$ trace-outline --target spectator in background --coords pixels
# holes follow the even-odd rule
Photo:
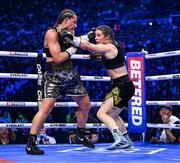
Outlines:
[[[28,123],[28,121],[26,117],[20,112],[19,112],[16,118],[15,123]]]
[[[46,133],[48,133],[48,130],[46,128],[42,128],[42,130],[41,128],[37,137],[37,144],[56,144],[56,139],[54,137],[50,136]]]
[[[31,129],[27,128],[20,128],[18,129],[14,129],[15,135],[16,133],[18,143],[23,144],[27,142],[28,134],[29,136],[29,130]],[[22,112],[19,112],[17,115],[16,120],[15,118],[15,123],[28,123],[28,119],[26,118]]]
[[[6,145],[7,144],[13,144],[17,143],[16,140],[16,136],[13,130],[9,128],[0,128],[0,144]]]
[[[0,109],[0,121],[6,123],[11,123],[12,121],[11,115],[10,112],[6,111],[4,110],[6,109]]]
[[[151,142],[154,143],[180,143],[180,130],[176,129],[165,128],[163,129],[152,129],[150,132],[151,138]],[[159,114],[160,116],[161,123],[166,124],[172,125],[175,124],[180,124],[180,119],[172,114],[172,106],[170,105],[162,105],[164,106],[160,106]]]

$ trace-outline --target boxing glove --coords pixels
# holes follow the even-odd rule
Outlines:
[[[58,36],[60,39],[61,41],[62,39],[65,44],[69,44],[69,41],[66,40],[73,40],[73,34],[67,30],[65,29],[61,29],[63,30],[58,31]]]
[[[91,43],[95,43],[95,32],[96,28],[93,27],[90,32],[89,32],[85,35],[81,36],[81,39],[85,40]]]

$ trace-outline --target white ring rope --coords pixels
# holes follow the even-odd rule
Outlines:
[[[33,74],[17,73],[0,73],[0,78],[9,78],[13,79],[11,78],[20,79],[38,79],[38,75],[37,74]],[[164,80],[176,79],[180,79],[180,73],[178,74],[173,74],[163,75],[151,76],[147,76],[145,77],[146,81]],[[110,81],[110,77],[106,76],[80,76],[82,81]]]
[[[38,102],[31,102],[15,101],[0,101],[0,107],[36,107],[38,106]],[[180,100],[176,100],[178,101],[146,101],[146,105],[165,105],[169,104],[171,105],[175,105],[179,106],[180,104]],[[56,102],[54,107],[78,107],[78,105],[74,102]],[[102,102],[91,102],[91,106],[93,107],[97,107],[101,106]]]
[[[31,102],[15,101],[0,101],[0,107],[36,107],[38,106],[38,102]],[[56,102],[54,107],[78,107],[77,103],[75,102]],[[101,106],[102,102],[91,102],[91,106],[93,107],[97,107]]]
[[[0,51],[0,56],[5,57],[19,57],[32,58],[36,58],[38,57],[38,53],[32,52],[22,52],[8,51]],[[70,58],[75,59],[90,59],[90,55],[88,53],[87,55],[81,54],[75,54]],[[46,56],[46,55],[44,52],[43,55],[44,59]]]
[[[25,57],[36,58],[38,55],[38,53],[32,52],[24,52],[8,51],[0,51],[0,56],[9,57]],[[157,53],[149,54],[145,55],[145,58],[148,59],[158,58],[165,57],[176,56],[180,55],[180,50],[176,50],[178,51],[173,51],[165,52]],[[72,57],[72,59],[90,59],[90,55],[88,53],[87,55],[81,54],[74,54]],[[47,54],[43,53],[43,57],[46,57],[46,55]]]
[[[0,78],[9,78],[24,79],[38,79],[38,75],[36,74],[32,74],[16,73],[0,73]],[[80,76],[82,81],[110,81],[110,77],[106,76]]]
[[[173,101],[146,101],[146,105],[152,106],[155,105],[178,105],[176,106],[180,105],[180,100],[175,100]]]
[[[180,54],[180,50],[176,50],[178,51],[171,51],[158,53],[154,53],[146,55],[145,56],[146,59],[162,58],[163,57],[177,56],[179,56]]]
[[[48,128],[77,128],[77,123],[45,123],[43,126],[43,127]],[[32,123],[0,123],[0,128],[31,128]],[[167,124],[159,124],[147,123],[147,127],[152,128],[165,128],[180,129],[180,124],[175,124],[171,125]],[[86,126],[86,128],[106,128],[106,126],[104,124],[100,123],[87,123]],[[125,123],[125,126],[128,127],[128,125],[129,124]]]
[[[179,74],[175,74],[161,75],[151,76],[147,76],[145,77],[146,81],[150,81],[161,80],[168,80],[172,79],[170,80],[176,79],[180,79],[180,72]]]

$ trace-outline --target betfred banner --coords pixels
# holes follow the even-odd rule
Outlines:
[[[135,86],[135,91],[134,95],[129,102],[128,109],[128,129],[130,132],[139,133],[145,132],[147,127],[146,122],[146,95],[145,76],[145,54],[141,52],[131,52],[133,53],[128,53],[127,56],[128,73],[129,77],[133,82]]]

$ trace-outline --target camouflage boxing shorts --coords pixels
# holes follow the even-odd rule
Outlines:
[[[71,70],[67,70],[52,72],[45,72],[44,76],[43,77],[43,83],[44,87],[43,90],[43,98],[56,98],[61,97],[66,95],[69,96],[82,96],[87,95],[87,92],[80,78],[79,72],[73,69]]]
[[[113,97],[113,107],[120,108],[126,107],[127,109],[128,105],[128,102],[134,94],[135,90],[135,88],[133,83],[130,79],[129,81],[128,75],[127,75],[114,79],[112,79],[111,84],[112,88],[110,92],[106,96],[104,101],[105,101],[111,97]]]

